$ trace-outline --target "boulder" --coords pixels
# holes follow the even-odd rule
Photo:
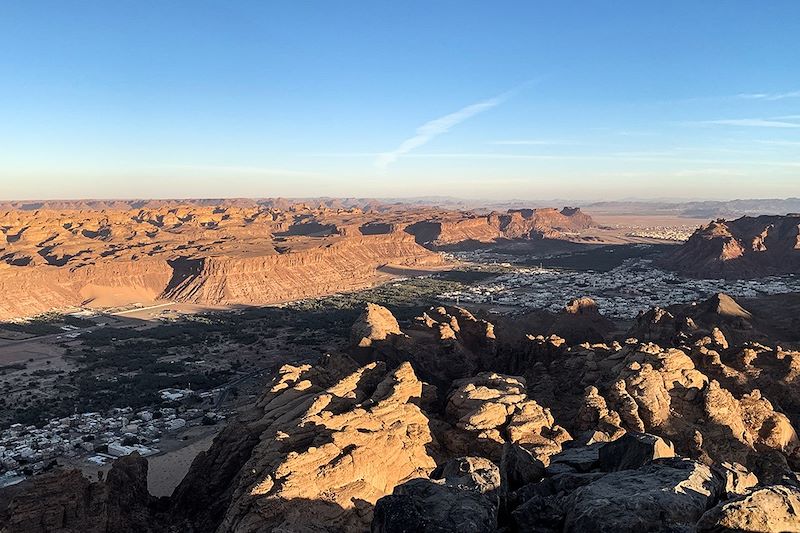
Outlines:
[[[550,462],[546,470],[548,475],[554,475],[559,473],[574,472],[588,472],[597,468],[599,460],[599,453],[601,448],[608,444],[599,442],[583,446],[571,446],[566,448],[561,452],[550,457]]]
[[[390,335],[402,335],[398,322],[389,309],[385,307],[372,303],[367,303],[366,307],[351,328],[351,343],[357,346],[364,347],[371,346],[372,342],[378,340],[386,340]]]
[[[533,456],[530,451],[516,444],[506,442],[503,448],[503,452],[500,469],[502,487],[507,491],[514,491],[529,483],[538,482],[544,477],[545,469],[544,464]]]
[[[414,479],[396,487],[391,495],[381,498],[375,506],[371,528],[372,533],[409,533],[421,531],[439,533],[487,533],[496,531],[499,501],[500,471],[492,462],[480,457],[464,457],[451,460],[435,470],[429,479],[422,478]]]
[[[675,453],[673,444],[657,436],[644,433],[628,433],[617,440],[603,444],[599,449],[598,461],[597,465],[600,470],[611,472],[638,468],[656,459],[674,457]]]
[[[611,473],[577,489],[563,501],[565,519],[562,531],[575,533],[608,532],[671,532],[684,530],[689,531],[710,505],[714,503],[721,488],[719,479],[715,477],[709,467],[687,459],[672,458],[657,460],[637,470],[625,470]]]
[[[697,524],[697,531],[702,533],[745,532],[774,533],[800,531],[800,490],[794,487],[778,485],[759,488],[739,497],[721,503],[704,514]]]
[[[501,514],[506,515],[510,508],[516,506],[515,492],[523,486],[540,481],[545,475],[545,465],[533,456],[528,450],[516,444],[506,442],[503,447],[502,459],[500,466],[501,481],[500,496]]]

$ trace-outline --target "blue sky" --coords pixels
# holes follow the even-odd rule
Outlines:
[[[714,198],[799,196],[800,180],[800,1],[577,2],[367,1],[190,1],[28,2],[0,2],[0,199],[264,196],[410,196],[441,195],[493,199],[612,199],[630,197]]]

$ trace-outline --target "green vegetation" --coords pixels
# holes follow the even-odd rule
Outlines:
[[[90,327],[96,324],[92,320],[56,313],[46,313],[23,321],[0,323],[0,330],[35,336],[58,334],[63,332],[61,326],[67,325],[82,328]]]
[[[473,271],[449,271],[429,277],[424,277],[392,282],[373,288],[350,293],[339,294],[321,298],[296,302],[289,305],[291,309],[316,312],[323,311],[327,314],[337,311],[341,312],[350,311],[348,329],[367,302],[376,303],[390,308],[398,320],[411,320],[432,305],[438,305],[437,295],[443,292],[462,289],[463,283],[471,277],[482,280],[497,274]]]
[[[350,328],[368,301],[389,307],[400,321],[410,320],[432,305],[437,305],[437,295],[445,291],[461,289],[467,284],[484,280],[497,274],[493,271],[463,271],[446,272],[428,277],[394,281],[374,288],[295,302],[284,306],[246,308],[234,311],[201,314],[147,328],[103,327],[82,333],[79,347],[67,347],[65,357],[78,368],[70,372],[45,369],[34,370],[27,379],[39,379],[42,387],[47,386],[50,395],[22,394],[13,407],[4,409],[3,423],[40,424],[49,419],[79,412],[97,411],[104,412],[113,407],[131,407],[135,409],[164,404],[157,391],[170,387],[206,390],[223,385],[242,373],[299,358],[312,359],[348,342]],[[92,321],[53,315],[54,324],[41,318],[24,325],[24,331],[42,333],[61,332],[58,323],[83,327]],[[26,369],[25,363],[0,367],[0,375]],[[232,388],[228,397],[235,398],[239,390]],[[276,351],[282,359],[276,361]],[[17,379],[12,378],[18,391]]]

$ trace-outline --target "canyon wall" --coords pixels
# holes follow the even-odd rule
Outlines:
[[[239,202],[205,202],[185,204],[166,202],[51,203],[14,205],[0,215],[0,320],[31,316],[48,311],[84,306],[101,308],[165,300],[205,304],[267,304],[361,288],[390,278],[390,266],[402,269],[440,265],[443,259],[433,251],[440,247],[470,243],[490,243],[505,239],[570,238],[571,233],[594,226],[591,218],[576,208],[552,209],[526,209],[483,215],[429,208],[315,207],[302,204],[267,204]]]
[[[437,265],[442,262],[440,256],[416,244],[412,236],[400,233],[355,237],[335,240],[323,247],[316,247],[308,250],[250,257],[212,256],[199,260],[191,273],[184,276],[182,281],[169,288],[162,294],[163,298],[185,302],[220,304],[244,303],[259,304],[279,302],[331,293],[366,286],[389,277],[378,270],[382,266],[412,267]]]
[[[493,212],[487,215],[476,215],[453,217],[440,217],[415,223],[407,226],[406,231],[414,235],[419,243],[434,246],[445,246],[471,241],[485,243],[501,239],[524,239],[563,238],[572,233],[597,226],[590,216],[584,213],[578,208],[565,207],[561,211],[551,208],[510,210],[505,213]]]

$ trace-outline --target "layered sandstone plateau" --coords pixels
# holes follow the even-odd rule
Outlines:
[[[795,428],[800,415],[800,352],[784,349],[777,343],[725,337],[739,325],[714,322],[713,317],[743,312],[737,303],[718,296],[707,301],[701,324],[657,343],[641,340],[571,343],[555,335],[519,334],[524,323],[497,326],[461,308],[434,307],[409,323],[400,324],[388,309],[370,304],[352,328],[349,352],[325,356],[314,364],[283,365],[258,401],[220,432],[209,450],[200,454],[171,498],[152,498],[145,489],[146,459],[134,457],[119,460],[104,481],[89,482],[74,472],[57,472],[32,478],[0,502],[0,532],[256,532],[279,531],[330,532],[485,532],[800,531],[800,443]],[[568,306],[565,313],[593,315],[592,303],[583,299]],[[657,322],[655,309],[635,327]]]
[[[144,202],[137,206],[130,202],[91,203],[15,204],[0,217],[0,320],[78,306],[107,307],[162,300],[216,305],[272,303],[365,287],[389,278],[392,272],[437,267],[443,261],[434,251],[438,246],[468,241],[489,242],[499,239],[531,239],[561,236],[592,225],[591,219],[577,209],[517,210],[502,214],[477,215],[472,213],[386,206],[344,208],[275,202],[251,203],[209,201],[183,204],[167,202]]]
[[[792,214],[785,216],[745,216],[732,221],[716,220],[698,229],[686,243],[676,249],[663,260],[662,265],[692,277],[711,278],[751,278],[800,272],[800,214]]]

